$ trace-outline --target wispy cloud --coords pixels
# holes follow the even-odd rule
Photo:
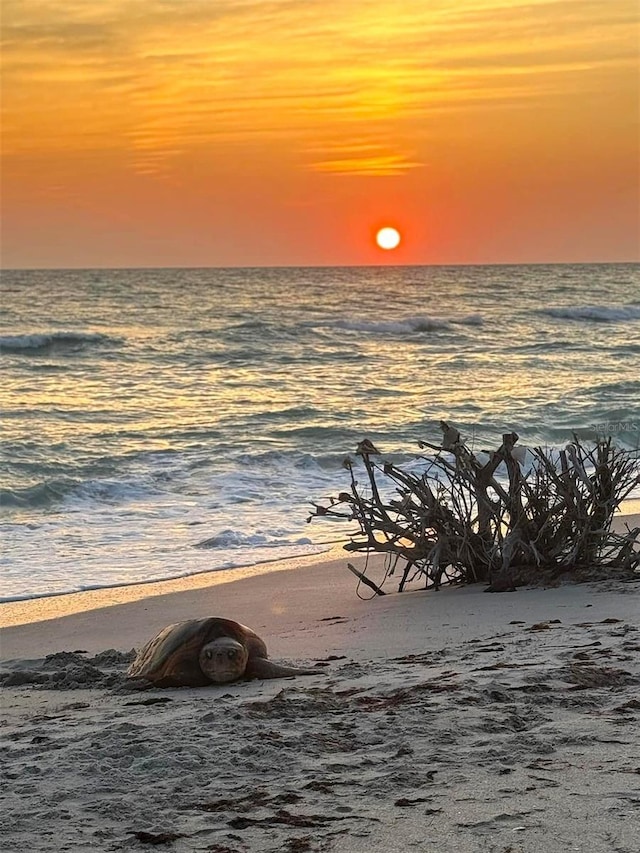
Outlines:
[[[327,159],[313,163],[309,166],[315,171],[342,175],[369,176],[397,176],[402,175],[415,168],[420,167],[421,163],[412,161],[403,155],[394,153],[388,154],[379,153],[370,156],[358,155],[333,159]]]
[[[611,85],[611,73],[631,74],[637,48],[635,2],[578,0],[408,0],[387,4],[370,0],[110,0],[4,0],[4,92],[7,117],[4,149],[9,153],[46,149],[73,152],[106,147],[117,150],[145,175],[169,171],[174,158],[187,156],[191,149],[236,141],[285,148],[310,170],[345,175],[401,175],[422,165],[408,141],[431,136],[438,111],[510,108],[515,104],[536,104],[551,96],[577,97],[586,85],[592,91]],[[370,139],[368,151],[349,147],[349,139]]]

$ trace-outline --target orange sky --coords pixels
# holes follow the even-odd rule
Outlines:
[[[3,0],[3,266],[10,267],[299,265],[390,263],[477,263],[634,260],[639,246],[639,147],[638,4],[633,0],[273,0]],[[391,224],[404,233],[400,249],[385,253],[373,245],[374,227]]]

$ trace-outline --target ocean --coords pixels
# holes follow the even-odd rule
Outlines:
[[[0,487],[1,601],[150,581],[321,552],[346,535],[347,527],[317,520],[308,525],[310,503],[349,487],[342,461],[366,437],[392,459],[414,465],[419,439],[438,439],[440,418],[451,422],[478,448],[498,446],[502,432],[516,430],[524,445],[562,446],[577,434],[611,433],[620,446],[637,449],[640,443],[640,267],[629,264],[610,265],[5,271],[2,276],[0,343],[2,367],[2,467]]]

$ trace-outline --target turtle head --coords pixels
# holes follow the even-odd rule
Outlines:
[[[235,681],[241,678],[244,674],[248,658],[248,652],[244,645],[228,637],[223,637],[203,645],[199,655],[199,662],[201,670],[213,683],[226,683]]]

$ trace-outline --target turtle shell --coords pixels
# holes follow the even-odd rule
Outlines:
[[[212,641],[224,637],[230,637],[246,647],[250,657],[267,658],[267,649],[263,641],[249,628],[233,621],[215,617],[202,619],[189,620],[169,625],[141,649],[128,671],[128,678],[144,679],[160,687],[203,686],[212,683],[199,667],[199,655],[203,646]]]

